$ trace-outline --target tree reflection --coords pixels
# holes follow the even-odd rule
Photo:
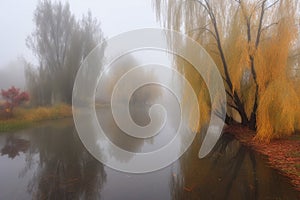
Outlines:
[[[201,160],[197,158],[199,147],[199,142],[195,142],[184,156],[180,160],[180,169],[178,174],[172,174],[170,180],[171,193],[173,199],[264,199],[267,197],[271,199],[278,198],[294,199],[295,197],[290,194],[287,187],[281,184],[273,184],[275,183],[279,183],[280,178],[276,171],[270,169],[256,156],[254,152],[239,143],[234,137],[227,134],[221,138],[211,154],[206,158]],[[196,141],[199,140],[199,135]]]
[[[37,162],[38,165],[33,177],[28,186],[28,190],[32,195],[32,199],[100,199],[101,188],[106,180],[106,174],[102,164],[93,158],[84,148],[76,134],[73,124],[68,123],[68,126],[63,125],[62,127],[41,127],[35,130],[39,134],[34,134],[32,138],[32,144],[30,151],[30,155],[31,159],[27,159],[27,168],[34,166],[36,166],[33,162]],[[38,154],[38,160],[34,159],[34,157]]]
[[[25,153],[29,148],[30,147],[30,143],[28,140],[17,138],[12,134],[6,138],[5,146],[1,149],[1,155],[8,155],[9,158],[13,159],[17,156],[18,156],[20,152],[21,152]]]

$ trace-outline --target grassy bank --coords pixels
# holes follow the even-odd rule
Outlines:
[[[0,120],[0,132],[8,132],[13,131],[27,127],[32,125],[35,123],[42,121],[58,119],[62,118],[71,117],[72,115],[72,110],[71,106],[62,104],[63,105],[58,105],[51,107],[42,107],[26,109],[24,108],[19,108],[14,111],[14,115],[15,116],[10,119],[4,119]]]
[[[287,136],[286,138],[273,140],[269,143],[260,142],[254,139],[255,132],[240,126],[233,126],[225,128],[224,132],[226,133],[233,134],[239,141],[245,145],[250,147],[254,150],[265,156],[269,165],[283,175],[289,178],[291,182],[298,191],[300,191],[300,134],[295,134],[291,136]]]

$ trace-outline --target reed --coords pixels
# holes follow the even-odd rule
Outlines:
[[[31,109],[25,108],[17,108],[14,112],[14,114],[12,118],[6,119],[0,119],[0,132],[8,132],[13,131],[27,127],[32,125],[35,123],[42,121],[59,119],[69,117],[73,116],[72,115],[72,110],[71,106],[64,104],[60,104],[50,107],[45,107],[29,108]]]

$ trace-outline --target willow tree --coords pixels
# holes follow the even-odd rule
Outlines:
[[[239,123],[252,129],[257,129],[257,138],[268,141],[272,138],[293,133],[297,120],[299,97],[296,91],[297,82],[289,75],[291,70],[298,62],[291,62],[291,58],[295,53],[295,46],[298,34],[296,23],[298,2],[290,0],[226,0],[222,1],[216,0],[155,0],[154,5],[156,9],[158,18],[166,28],[176,30],[189,35],[203,46],[215,61],[223,77],[227,95],[227,105],[226,124],[232,124]],[[209,101],[208,95],[198,95],[202,102]],[[203,85],[200,78],[199,85]],[[203,88],[199,91],[208,91]]]

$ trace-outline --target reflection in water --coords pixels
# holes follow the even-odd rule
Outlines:
[[[13,159],[17,156],[22,152],[25,153],[28,149],[30,145],[30,143],[28,140],[17,138],[12,134],[6,138],[5,146],[1,149],[1,156],[6,155],[8,155],[9,158]]]
[[[30,193],[37,199],[100,199],[100,191],[106,177],[103,167],[99,162],[89,155],[87,151],[82,146],[73,126],[69,126],[57,128],[49,127],[46,126],[35,130],[43,134],[36,134],[32,141],[34,145],[32,146],[30,154],[32,157],[37,151],[39,154],[39,161],[38,166],[28,188]],[[28,166],[32,166],[33,159],[28,159],[27,164]]]
[[[34,128],[16,133],[0,134],[0,141],[1,156],[0,161],[0,199],[111,199],[200,199],[297,199],[298,193],[292,189],[287,180],[265,165],[261,158],[229,136],[224,135],[208,158],[201,160],[197,158],[199,147],[199,137],[181,159],[170,166],[156,172],[137,175],[118,172],[102,165],[86,151],[77,136],[72,119],[46,123]],[[150,144],[142,143],[141,148]]]
[[[31,195],[31,199],[100,199],[100,191],[106,179],[106,175],[102,164],[89,155],[81,144],[73,125],[70,120],[66,123],[48,124],[33,129],[27,132],[10,136],[8,133],[1,155],[9,154],[7,156],[13,158],[18,155],[24,158],[23,162],[19,162],[22,166],[21,171],[13,173],[18,173],[18,179],[26,178],[27,184],[26,191]],[[30,178],[26,176],[28,172],[30,175],[33,169],[33,172]],[[22,152],[26,154],[16,154],[16,152]],[[8,193],[8,200],[12,197]],[[5,193],[0,190],[0,195]],[[1,162],[9,162],[5,160]],[[22,137],[27,138],[22,140]]]
[[[277,172],[267,167],[262,158],[248,148],[242,145],[230,135],[223,135],[220,141],[218,142],[213,151],[207,158],[200,160],[195,158],[200,145],[194,144],[180,161],[181,168],[178,175],[174,174],[171,175],[170,187],[173,188],[172,198],[175,199],[298,199],[299,195],[293,190],[284,177],[279,176]]]

